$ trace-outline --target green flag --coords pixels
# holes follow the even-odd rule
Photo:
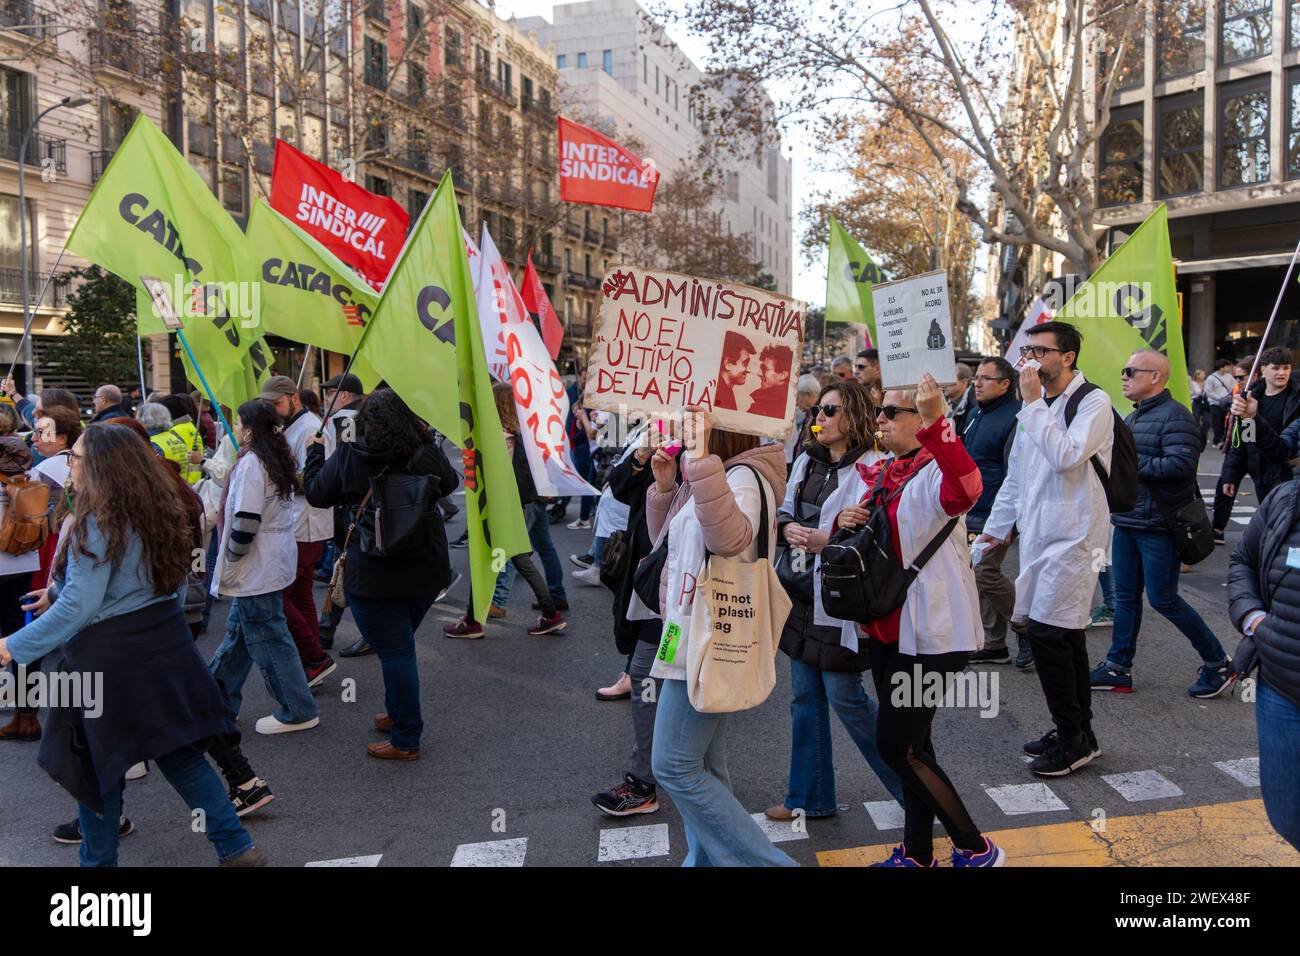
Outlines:
[[[258,334],[250,343],[241,361],[239,373],[225,376],[218,382],[213,382],[206,362],[200,359],[204,376],[218,403],[234,411],[241,404],[257,395],[266,379],[272,375],[273,355],[263,336]],[[140,335],[168,332],[155,311],[153,301],[145,291],[136,287],[136,306],[137,328]],[[187,378],[195,388],[202,389],[203,383],[185,351],[177,343],[177,348],[181,348],[180,357]]]
[[[879,269],[859,243],[845,231],[835,218],[831,216],[828,267],[826,289],[826,321],[866,324],[873,346],[878,346],[872,297],[872,285],[884,280]]]
[[[1123,396],[1120,371],[1135,351],[1150,348],[1166,354],[1171,367],[1168,387],[1174,399],[1191,408],[1182,326],[1168,232],[1166,207],[1162,203],[1072,296],[1055,318],[1076,325],[1084,339],[1078,366],[1087,379],[1106,390],[1119,414],[1126,415],[1134,405]]]
[[[250,345],[259,338],[258,296],[246,280],[252,268],[245,236],[197,174],[157,127],[143,114],[138,117],[91,194],[66,244],[70,251],[109,270],[141,289],[141,275],[156,278],[165,286],[207,380],[219,397],[244,393],[250,369],[247,358]],[[138,334],[145,335],[166,331],[152,308],[137,312]]]
[[[469,562],[475,620],[485,621],[499,571],[511,556],[531,550],[512,465],[492,395],[462,227],[451,176],[447,173],[422,213],[391,272],[375,314],[365,330],[359,352],[415,412],[474,456],[476,476],[466,487]]]
[[[261,287],[261,310],[264,332],[350,356],[359,343],[379,301],[379,295],[336,256],[260,199],[255,202],[248,224],[247,238]],[[368,362],[358,358],[351,367],[369,393],[380,379]]]

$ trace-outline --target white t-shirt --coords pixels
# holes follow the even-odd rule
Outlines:
[[[228,478],[229,489],[223,521],[223,531],[213,575],[212,591],[215,595],[241,597],[254,596],[284,590],[296,577],[297,553],[293,530],[294,500],[280,499],[257,456],[249,451],[240,458]],[[227,560],[227,548],[237,512],[261,514],[261,522],[248,553],[237,561]]]
[[[294,536],[296,541],[308,543],[327,540],[334,535],[333,510],[313,507],[306,500],[305,496],[294,496]],[[321,425],[321,419],[310,411],[306,411],[287,427],[284,434],[295,460],[299,474],[303,472],[309,442]]]

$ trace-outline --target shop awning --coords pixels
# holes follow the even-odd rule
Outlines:
[[[1291,253],[1272,254],[1195,260],[1174,260],[1179,274],[1185,275],[1262,267],[1288,266],[1291,259]]]

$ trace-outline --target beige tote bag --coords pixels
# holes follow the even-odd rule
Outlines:
[[[754,470],[760,488],[761,506],[756,559],[752,562],[706,553],[703,573],[696,584],[686,662],[688,697],[694,709],[702,713],[726,713],[747,710],[761,704],[770,694],[776,683],[775,660],[781,633],[792,606],[772,562],[772,541],[766,481]]]

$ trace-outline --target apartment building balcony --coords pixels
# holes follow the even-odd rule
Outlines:
[[[99,30],[91,30],[89,40],[90,66],[92,70],[110,69],[140,79],[156,80],[160,69],[157,55],[139,43],[130,35]],[[199,57],[193,65],[200,68],[208,66],[210,72],[210,57]]]
[[[550,274],[558,274],[561,270],[561,263],[558,257],[543,253],[535,253],[533,259],[534,265],[538,271]]]
[[[39,272],[28,270],[28,301],[34,309],[42,305],[53,308],[65,307],[71,279],[71,272],[56,273],[41,301],[36,300],[51,273]],[[21,305],[21,270],[14,268],[0,268],[0,302]]]
[[[477,76],[477,85],[480,90],[488,93],[513,108],[517,103],[512,86],[488,73],[480,71]]]
[[[2,127],[0,131],[0,158],[15,162],[22,161],[26,166],[43,167],[50,161],[56,171],[66,174],[67,170],[66,159],[67,154],[66,139],[48,136],[39,132],[33,133],[28,139],[25,154],[20,158],[24,130],[11,127]]]

